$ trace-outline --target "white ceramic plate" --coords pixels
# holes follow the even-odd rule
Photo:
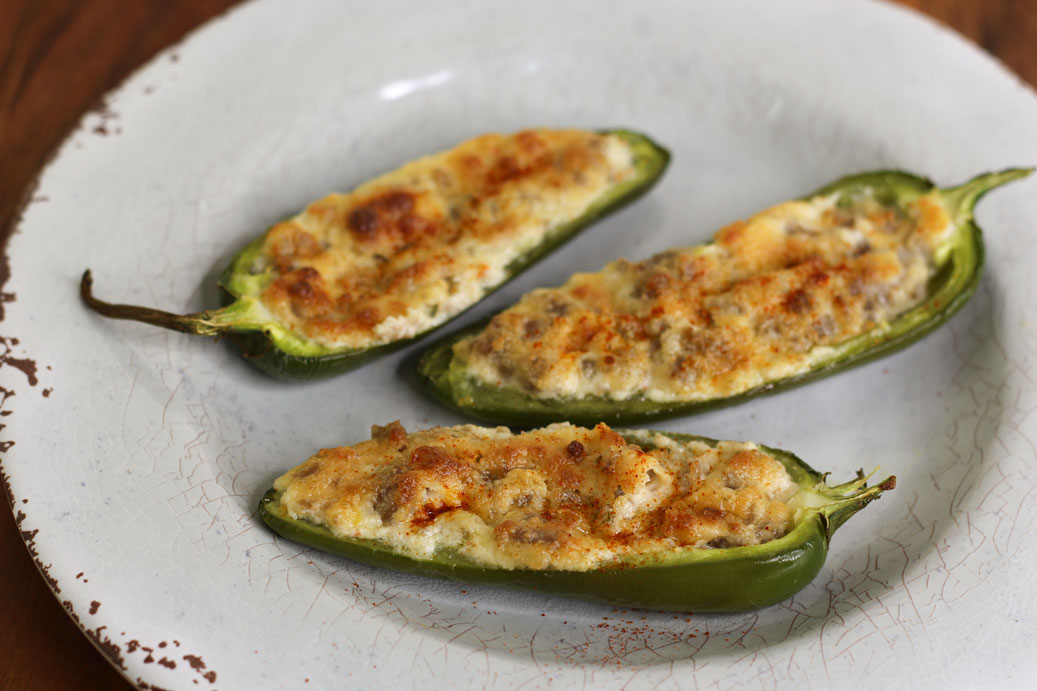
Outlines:
[[[822,574],[790,602],[739,617],[650,613],[400,575],[333,558],[275,538],[256,520],[254,506],[273,478],[320,447],[360,441],[372,425],[400,418],[409,429],[459,420],[400,383],[397,354],[330,381],[293,385],[269,381],[220,344],[133,324],[105,321],[83,309],[76,296],[79,274],[91,266],[99,296],[192,312],[215,303],[214,276],[237,248],[267,225],[317,197],[478,133],[536,125],[627,126],[648,132],[673,149],[673,167],[649,197],[590,230],[465,317],[472,320],[528,290],[623,255],[637,259],[666,247],[700,242],[727,222],[855,171],[900,167],[951,185],[986,170],[1037,163],[1037,98],[1013,77],[967,43],[913,14],[872,2],[575,2],[297,3],[273,0],[248,4],[207,26],[145,67],[109,98],[107,111],[88,115],[46,171],[9,250],[11,273],[0,384],[6,387],[3,471],[39,558],[84,629],[134,681],[170,688],[391,688],[449,684],[458,688],[769,687],[792,681],[814,687],[1024,686],[1033,680],[1037,617],[1031,576],[1037,569],[1037,338],[1035,334],[1037,179],[1015,184],[984,199],[977,213],[990,245],[988,270],[976,297],[949,325],[902,353],[828,380],[727,410],[660,426],[790,448],[838,479],[877,465],[899,477],[899,488],[841,529]]]

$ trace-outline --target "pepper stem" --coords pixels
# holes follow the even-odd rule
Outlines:
[[[941,190],[940,193],[948,207],[955,216],[955,220],[959,223],[971,220],[973,208],[980,197],[992,189],[1012,181],[1023,178],[1034,172],[1034,168],[1013,168],[997,172],[982,174],[958,186]]]
[[[873,500],[877,499],[883,492],[890,491],[896,487],[896,476],[890,476],[880,483],[870,486],[865,485],[866,481],[875,471],[866,476],[858,470],[858,479],[829,489],[844,497],[825,507],[821,512],[828,538],[852,516]]]
[[[193,314],[179,315],[152,308],[131,305],[113,304],[97,299],[92,292],[93,279],[91,271],[87,269],[81,278],[80,294],[83,301],[90,309],[108,318],[137,321],[179,332],[210,336],[218,336],[230,330],[232,325],[221,322],[220,318],[226,310],[209,310]]]

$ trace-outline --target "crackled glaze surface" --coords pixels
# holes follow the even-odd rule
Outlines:
[[[977,210],[988,241],[988,271],[975,298],[950,324],[901,354],[828,380],[729,410],[672,422],[666,428],[787,447],[838,477],[878,465],[899,477],[898,488],[840,531],[820,578],[792,600],[757,613],[728,617],[649,613],[423,579],[372,569],[275,540],[255,519],[254,504],[276,476],[318,448],[360,441],[372,423],[398,418],[414,428],[460,421],[415,393],[396,375],[403,355],[390,356],[335,380],[290,386],[266,379],[220,345],[139,325],[103,321],[83,309],[74,295],[82,268],[94,268],[98,295],[188,311],[215,303],[214,278],[241,243],[308,201],[479,132],[532,126],[631,126],[653,134],[675,154],[670,171],[650,196],[585,234],[480,306],[465,320],[488,314],[535,285],[553,284],[622,255],[637,260],[663,248],[702,241],[722,224],[855,171],[896,166],[951,184],[988,169],[1037,163],[1037,98],[990,60],[925,20],[879,4],[814,1],[626,4],[601,11],[599,3],[439,3],[434,17],[393,4],[353,8],[330,2],[298,5],[274,1],[251,3],[210,25],[136,74],[73,134],[46,173],[9,248],[10,266],[0,381],[4,389],[3,469],[23,530],[81,625],[132,679],[167,688],[414,687],[430,676],[461,688],[774,687],[1025,686],[1033,676],[1037,613],[1031,575],[1037,565],[1037,454],[1035,300],[1037,181],[1026,181],[992,194]]]

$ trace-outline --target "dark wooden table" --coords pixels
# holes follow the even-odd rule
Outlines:
[[[3,0],[0,4],[0,228],[5,238],[31,180],[76,121],[108,91],[156,52],[181,38],[187,31],[235,4],[236,0]],[[23,543],[11,512],[0,506],[0,689],[81,689],[85,691],[127,688],[126,682],[91,645],[71,621],[40,576]],[[950,25],[993,54],[1032,85],[1037,83],[1037,17],[1032,0],[898,0]]]

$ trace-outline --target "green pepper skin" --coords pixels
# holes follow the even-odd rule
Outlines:
[[[453,343],[484,328],[487,319],[434,343],[423,354],[417,364],[417,376],[423,387],[446,405],[468,417],[525,428],[566,420],[578,425],[611,424],[632,424],[703,412],[740,403],[759,395],[784,390],[872,361],[910,345],[943,324],[969,300],[978,285],[984,262],[983,236],[972,215],[976,201],[992,188],[1028,175],[1033,169],[1013,169],[979,176],[957,187],[939,190],[957,230],[944,248],[945,255],[925,300],[884,327],[873,329],[835,347],[832,357],[810,370],[727,397],[693,402],[655,402],[642,397],[619,400],[597,397],[538,399],[520,390],[490,387],[467,376],[463,364],[453,358]],[[868,194],[899,207],[938,188],[930,180],[900,171],[878,171],[842,178],[803,198],[834,194],[847,198]]]
[[[278,493],[271,488],[260,501],[259,516],[272,530],[284,538],[363,563],[416,574],[541,592],[629,607],[669,611],[700,612],[736,612],[762,608],[790,598],[817,577],[825,561],[831,537],[844,522],[885,491],[895,487],[895,477],[868,488],[859,473],[858,480],[831,488],[824,484],[824,478],[792,453],[760,446],[783,463],[797,485],[815,490],[832,502],[812,510],[807,508],[794,529],[782,537],[759,545],[708,549],[687,548],[620,562],[592,571],[572,571],[486,568],[451,552],[443,549],[430,559],[417,559],[398,553],[381,541],[338,538],[327,529],[302,519],[292,519],[280,506]],[[663,433],[680,441],[700,440],[714,445],[716,440],[685,434]],[[628,440],[646,446],[642,431],[620,430]]]
[[[252,260],[262,247],[265,234],[243,247],[220,277],[221,308],[190,315],[178,315],[154,309],[125,305],[114,305],[99,300],[92,295],[92,279],[89,269],[84,273],[81,283],[81,297],[88,307],[107,317],[139,321],[187,333],[222,337],[232,344],[250,363],[273,377],[286,380],[304,380],[321,378],[349,371],[370,360],[415,342],[444,325],[440,325],[412,337],[368,348],[323,348],[275,324],[255,320],[250,314],[250,304],[256,299],[245,294],[243,288],[248,282]],[[619,184],[598,200],[580,217],[551,230],[543,242],[515,259],[505,269],[506,279],[483,293],[484,297],[495,291],[527,268],[595,222],[639,198],[655,185],[667,167],[671,156],[667,150],[645,135],[627,130],[603,130],[628,142],[633,150],[635,176]]]

